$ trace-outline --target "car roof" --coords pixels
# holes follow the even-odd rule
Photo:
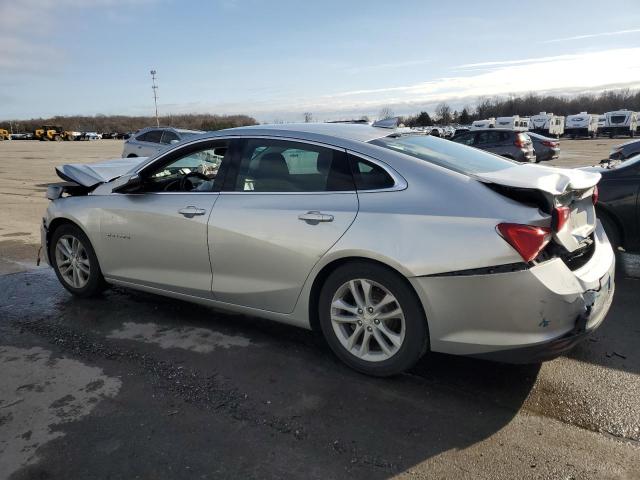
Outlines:
[[[312,140],[329,137],[354,142],[367,142],[393,134],[396,129],[376,127],[366,124],[328,123],[293,123],[289,124],[272,124],[238,127],[208,133],[203,136],[217,137],[230,135],[235,136],[278,136]]]
[[[150,125],[149,127],[145,127],[138,130],[134,133],[137,135],[153,130],[171,130],[175,131],[179,133],[192,133],[199,134],[206,133],[205,131],[199,130],[184,129],[180,128],[164,126],[155,127]]]

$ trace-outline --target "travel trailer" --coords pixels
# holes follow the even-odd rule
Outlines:
[[[595,138],[598,133],[600,115],[594,114],[590,114],[586,112],[581,112],[578,114],[570,115],[566,117],[565,128],[565,134],[573,138],[580,136]]]
[[[606,116],[604,115],[599,115],[598,120],[598,129],[599,133],[602,133],[603,130],[606,125]]]
[[[478,129],[493,128],[495,127],[496,119],[492,117],[491,118],[482,120],[477,120],[472,123],[471,128],[473,130]]]
[[[634,138],[638,125],[637,113],[624,109],[622,110],[607,112],[604,115],[606,119],[604,128],[600,128],[600,131],[604,134],[608,134],[610,138],[612,138],[617,135],[627,135]]]
[[[564,117],[554,115],[553,113],[541,112],[537,115],[531,116],[529,120],[529,130],[542,135],[551,136],[558,138],[564,133]]]
[[[495,127],[498,128],[503,128],[516,130],[523,131],[527,131],[529,128],[529,117],[521,117],[517,115],[507,117],[497,117]]]

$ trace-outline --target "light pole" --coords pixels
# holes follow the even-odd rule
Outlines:
[[[156,84],[156,70],[151,70],[150,73],[152,77],[152,87],[154,99],[156,123],[157,127],[159,127],[158,107],[157,102],[157,93],[158,87]]]

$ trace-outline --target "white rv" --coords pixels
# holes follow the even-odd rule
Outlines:
[[[627,135],[630,137],[634,137],[638,126],[638,121],[637,114],[638,113],[624,109],[622,110],[607,112],[604,115],[606,120],[604,128],[600,129],[602,133],[607,134],[612,138],[617,135]]]
[[[598,129],[600,133],[601,133],[606,125],[606,116],[604,115],[599,115],[598,120]]]
[[[494,128],[495,127],[496,119],[492,117],[491,118],[482,120],[477,120],[473,122],[471,126],[471,130],[490,128]]]
[[[529,117],[521,117],[517,115],[507,117],[497,117],[495,127],[497,128],[514,129],[512,130],[527,131],[529,128]]]
[[[566,117],[565,130],[565,134],[571,136],[571,138],[575,138],[579,136],[584,136],[594,138],[597,136],[599,127],[599,120],[601,116],[596,114],[590,114],[586,112],[581,112],[578,114],[570,115]]]
[[[529,130],[546,136],[552,136],[559,138],[564,132],[564,117],[554,115],[553,113],[541,112],[537,115],[531,116],[529,120]]]

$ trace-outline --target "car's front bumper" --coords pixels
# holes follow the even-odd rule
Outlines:
[[[410,279],[423,303],[429,327],[431,350],[435,351],[518,363],[539,361],[554,357],[571,348],[602,323],[611,305],[614,289],[615,255],[602,228],[599,224],[595,234],[596,246],[591,260],[578,270],[572,271],[558,258],[524,269],[503,273],[417,277]]]
[[[39,254],[39,258],[45,261],[48,265],[52,265],[49,258],[48,237],[48,230],[46,222],[46,218],[43,218],[40,226],[41,248]]]

